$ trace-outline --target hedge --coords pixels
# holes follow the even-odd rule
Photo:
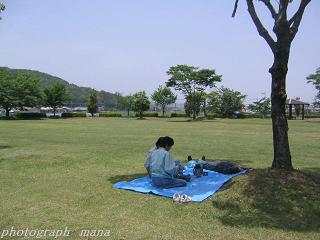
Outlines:
[[[214,120],[216,118],[222,118],[222,116],[218,114],[207,114],[206,119],[210,120]]]
[[[62,118],[58,115],[54,116],[52,115],[47,118],[52,119],[59,119]]]
[[[156,112],[144,112],[143,115],[143,117],[159,117],[158,113]],[[135,114],[136,117],[140,117],[140,114],[138,113]]]
[[[122,114],[121,113],[109,112],[103,112],[99,114],[99,117],[122,117]]]
[[[318,114],[314,115],[305,115],[305,118],[309,119],[314,118],[320,118],[320,115],[316,115]]]
[[[66,112],[61,114],[61,118],[67,118],[82,117],[86,117],[86,113],[82,112]]]
[[[7,116],[2,116],[1,115],[0,120],[15,120],[18,119],[13,116],[5,117]]]
[[[258,113],[244,113],[244,118],[263,118],[263,115]],[[265,118],[270,118],[270,117],[269,113]]]
[[[36,120],[44,118],[46,118],[46,114],[45,113],[33,112],[18,112],[14,113],[14,118],[24,120]]]
[[[170,117],[172,118],[176,117],[180,117],[187,118],[188,116],[184,113],[171,113],[171,116]]]

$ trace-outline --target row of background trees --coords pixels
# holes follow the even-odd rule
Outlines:
[[[9,117],[9,114],[12,109],[17,109],[17,108],[22,110],[26,107],[45,106],[53,108],[54,116],[58,107],[64,106],[65,102],[69,99],[65,86],[61,83],[57,83],[49,87],[43,89],[40,84],[40,81],[32,75],[27,73],[19,72],[13,72],[6,69],[0,69],[0,106],[5,109],[6,113],[6,117]]]
[[[209,69],[199,69],[201,68],[185,65],[171,66],[167,73],[170,77],[165,85],[160,85],[149,98],[144,91],[138,92],[132,95],[123,96],[117,93],[117,109],[126,111],[128,116],[130,116],[130,111],[134,111],[142,118],[144,112],[150,109],[151,99],[161,111],[163,116],[165,116],[167,106],[176,102],[177,97],[171,89],[172,88],[180,92],[184,95],[185,101],[184,107],[186,115],[196,119],[202,110],[205,118],[209,112],[227,118],[233,116],[235,112],[240,111],[245,108],[244,101],[247,96],[240,92],[225,87],[217,88],[216,83],[222,81],[222,76],[215,73],[215,70]],[[39,80],[33,75],[26,72],[21,72],[11,71],[5,68],[0,70],[0,106],[5,109],[8,118],[10,110],[17,108],[23,110],[24,107],[45,106],[52,108],[54,116],[56,115],[56,109],[65,105],[71,99],[64,84],[57,82],[43,89],[40,85]],[[248,106],[248,109],[265,117],[271,112],[271,103],[270,98],[262,97]],[[320,106],[320,68],[318,68],[314,74],[310,74],[307,78],[308,83],[312,83],[318,91],[315,100],[315,106]],[[90,94],[87,105],[88,111],[93,115],[98,112],[99,103],[97,93],[93,91]]]

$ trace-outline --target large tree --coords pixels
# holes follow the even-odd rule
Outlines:
[[[308,82],[307,80],[308,83],[312,83],[315,87],[318,92],[315,98],[314,106],[316,106],[320,107],[320,67],[319,67],[314,74],[310,74],[307,78]]]
[[[44,90],[45,96],[45,105],[52,108],[54,112],[54,116],[55,116],[57,108],[60,107],[64,106],[67,100],[68,102],[69,98],[69,95],[67,94],[66,87],[64,84],[58,83],[56,83],[51,86],[47,88]]]
[[[164,86],[159,86],[157,90],[156,89],[152,95],[151,94],[151,99],[159,106],[160,106],[162,111],[162,115],[164,116],[166,107],[167,105],[172,104],[176,102],[177,97],[168,87]]]
[[[5,109],[6,113],[6,117],[9,117],[9,112],[14,108],[18,108],[23,109],[23,107],[32,107],[40,105],[42,98],[42,91],[41,91],[39,79],[38,79],[31,75],[26,73],[19,73],[13,72],[7,69],[0,69],[0,105]]]
[[[271,90],[272,118],[273,135],[274,155],[272,166],[272,168],[291,170],[293,169],[289,144],[288,137],[288,125],[285,110],[285,105],[287,97],[286,90],[286,78],[288,70],[288,63],[292,41],[293,41],[298,31],[305,9],[312,0],[301,0],[298,8],[291,18],[288,18],[288,6],[294,0],[261,0],[257,1],[265,5],[270,13],[273,20],[273,24],[272,29],[276,38],[271,35],[260,19],[256,11],[254,0],[246,0],[248,11],[255,25],[260,36],[264,38],[271,50],[274,56],[274,60],[273,64],[269,70],[272,78]],[[235,3],[232,15],[234,17],[237,10],[239,0],[236,0]]]
[[[135,112],[139,113],[139,116],[141,120],[143,117],[143,112],[148,110],[150,106],[150,102],[145,92],[146,91],[140,91],[142,92],[138,92],[133,95],[133,101],[132,108]]]
[[[191,107],[193,110],[193,119],[197,118],[196,117],[196,109],[198,104],[197,101],[198,100],[196,92],[204,93],[207,88],[211,88],[215,87],[216,82],[220,82],[222,75],[217,75],[213,69],[200,69],[197,67],[185,65],[177,65],[172,67],[166,72],[170,77],[166,84],[169,87],[173,87],[175,90],[180,91],[185,95],[185,98],[191,98]]]

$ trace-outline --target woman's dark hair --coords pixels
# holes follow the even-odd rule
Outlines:
[[[161,144],[164,140],[164,137],[159,137],[156,143],[155,144],[156,147],[159,148]]]
[[[165,136],[164,138],[163,136],[160,142],[159,147],[161,147],[166,148],[164,147],[168,146],[170,147],[174,145],[174,141],[173,138],[169,137],[170,136]]]

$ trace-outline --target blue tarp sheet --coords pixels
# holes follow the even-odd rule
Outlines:
[[[148,176],[136,179],[129,182],[119,182],[113,185],[113,189],[114,188],[129,190],[144,193],[149,193],[172,198],[175,193],[186,194],[192,197],[192,201],[201,202],[211,196],[220,189],[222,185],[233,177],[244,173],[247,171],[242,171],[238,173],[234,174],[222,174],[217,172],[204,170],[208,172],[208,176],[195,177],[192,172],[192,168],[186,168],[184,171],[185,174],[189,174],[192,176],[191,181],[187,183],[187,186],[183,187],[172,188],[166,189],[157,188],[152,185],[151,180]]]

